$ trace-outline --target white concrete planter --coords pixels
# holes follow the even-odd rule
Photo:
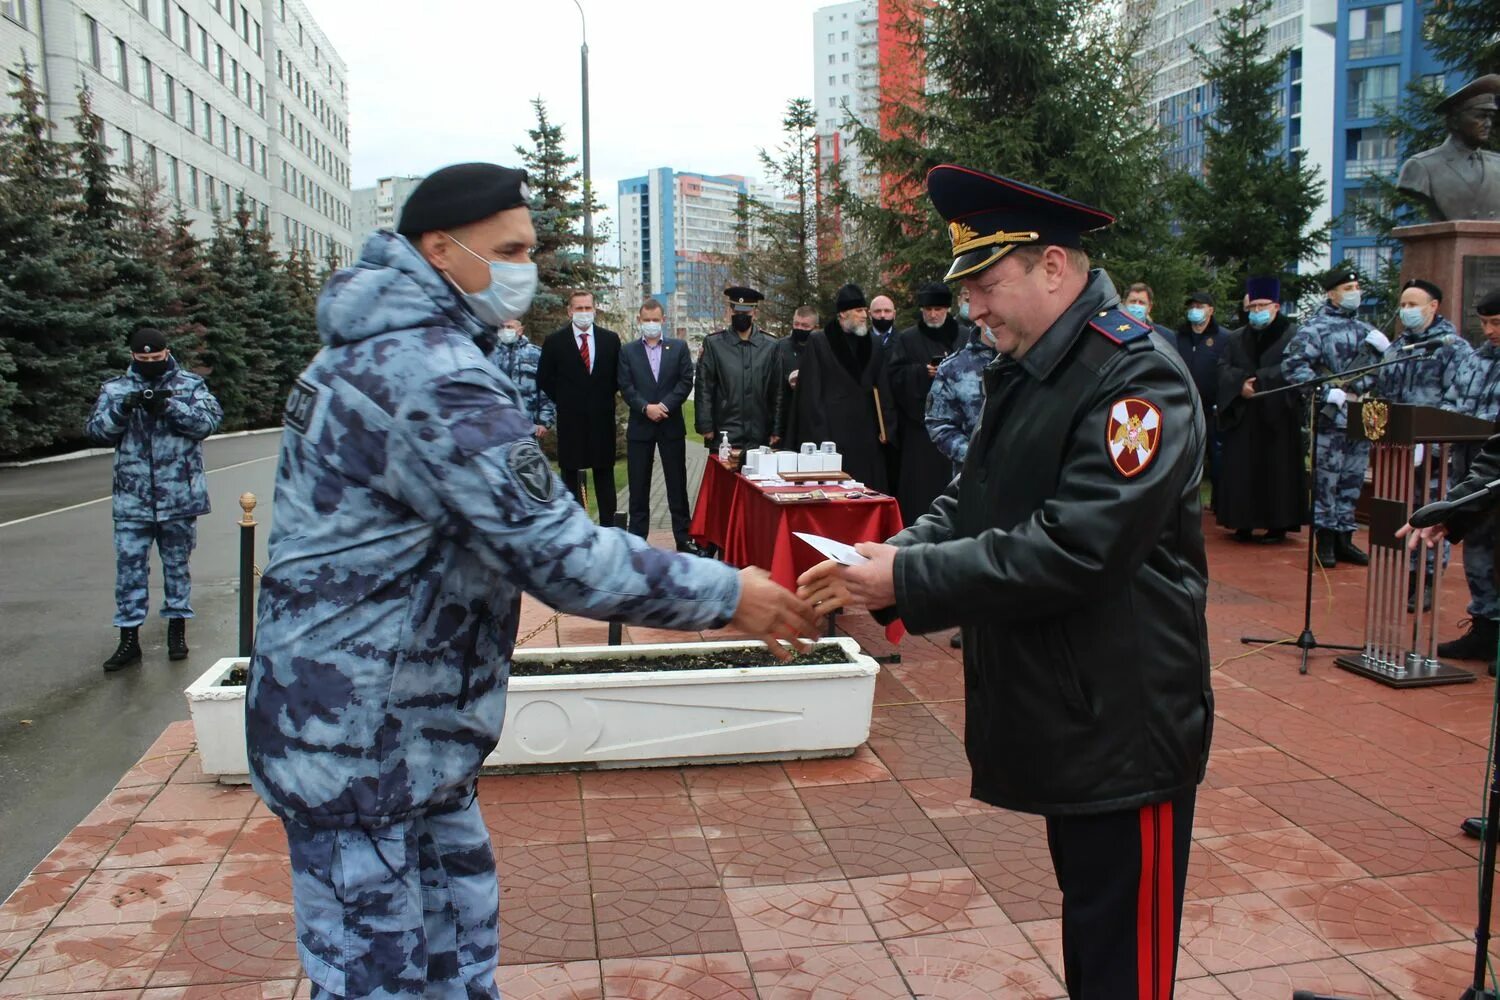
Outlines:
[[[486,768],[510,769],[531,766],[627,767],[836,756],[851,753],[868,739],[878,665],[849,637],[820,640],[844,648],[852,663],[511,678],[501,742],[484,763]],[[245,742],[245,687],[219,687],[219,683],[243,658],[223,658],[186,689],[203,770],[230,784],[249,780]],[[515,661],[581,660],[757,648],[758,643],[726,642],[598,646],[517,650]]]
[[[248,765],[245,724],[246,690],[244,686],[219,686],[221,682],[235,666],[248,666],[248,659],[232,657],[219,659],[185,690],[202,767],[205,773],[217,776],[224,783],[248,783]]]
[[[833,756],[852,752],[868,739],[878,665],[849,637],[820,640],[844,648],[853,662],[846,664],[783,666],[511,678],[506,717],[498,748],[484,761],[487,767],[511,768],[528,765],[620,767]],[[756,643],[726,642],[577,647],[518,650],[515,661],[580,660],[758,647]]]

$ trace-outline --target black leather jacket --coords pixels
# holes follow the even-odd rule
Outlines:
[[[1452,502],[1479,491],[1490,482],[1500,478],[1500,432],[1486,440],[1470,461],[1464,478],[1449,489],[1446,499]],[[1450,515],[1446,522],[1448,528],[1447,539],[1457,543],[1493,514],[1500,505],[1500,491],[1464,507]]]
[[[719,330],[705,339],[697,370],[695,416],[696,430],[700,435],[728,433],[733,447],[746,449],[768,444],[773,433],[779,390],[780,357],[776,339],[756,327],[749,338],[742,339],[734,331]],[[711,446],[718,447],[717,437]]]
[[[1096,271],[1077,301],[1018,362],[1002,354],[984,370],[987,403],[960,477],[923,517],[894,539],[896,608],[909,630],[920,633],[963,625],[967,712],[966,742],[976,798],[1002,807],[1047,815],[1103,813],[1161,801],[1196,785],[1205,773],[1213,716],[1206,622],[1206,565],[1198,494],[1206,423],[1185,363],[1163,339],[1117,310],[1118,297],[1107,277]],[[1151,453],[1118,450],[1119,412],[1144,413],[1143,402],[1160,416]]]

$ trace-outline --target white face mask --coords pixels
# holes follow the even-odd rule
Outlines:
[[[498,332],[498,339],[501,344],[508,345],[513,345],[519,340],[519,333],[514,329],[502,327]]]
[[[593,311],[582,311],[572,314],[572,324],[580,330],[586,331],[592,328],[595,315]]]
[[[662,324],[659,322],[640,322],[640,332],[645,339],[653,341],[661,338],[662,328]]]
[[[508,320],[520,318],[530,306],[539,279],[535,262],[515,263],[488,260],[450,235],[444,233],[457,245],[489,266],[491,283],[484,289],[474,293],[464,292],[453,283],[475,316],[490,326],[497,327]]]

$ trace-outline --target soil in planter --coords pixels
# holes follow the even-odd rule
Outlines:
[[[819,644],[808,654],[798,654],[785,664],[774,658],[764,646],[668,655],[548,661],[520,661],[513,664],[511,676],[526,677],[608,673],[625,673],[737,668],[749,666],[764,667],[841,664],[853,662],[842,647],[835,644]]]
[[[229,687],[246,686],[248,682],[248,671],[246,666],[240,665],[233,666],[228,674],[219,682],[218,686]]]

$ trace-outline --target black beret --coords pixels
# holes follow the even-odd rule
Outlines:
[[[836,294],[835,307],[837,313],[856,308],[867,307],[867,302],[863,291],[856,285],[851,283],[841,287]]]
[[[167,349],[166,336],[159,330],[152,327],[141,327],[132,334],[130,341],[130,349],[132,354],[152,354]]]
[[[1441,288],[1435,284],[1426,280],[1417,278],[1413,278],[1405,282],[1402,286],[1402,291],[1414,288],[1424,291],[1434,299],[1440,301],[1443,299],[1443,293]]]
[[[764,300],[764,295],[758,290],[744,286],[732,286],[725,289],[724,293],[732,306],[752,306]]]
[[[948,286],[940,282],[927,282],[920,286],[916,294],[916,303],[918,307],[941,307],[952,306],[952,293]]]
[[[465,163],[445,167],[429,175],[418,184],[405,203],[397,230],[399,234],[413,238],[427,232],[458,227],[485,219],[500,212],[527,205],[530,194],[525,171],[486,163]]]
[[[1351,265],[1346,262],[1323,273],[1319,280],[1324,291],[1330,291],[1345,283],[1352,282],[1357,282],[1362,280],[1357,270]]]
[[[946,164],[934,167],[927,175],[928,196],[939,215],[947,222],[953,260],[945,280],[971,276],[996,263],[1017,246],[1032,244],[1081,248],[1083,234],[1112,225],[1114,217],[1104,211],[1035,186],[958,165]]]
[[[1480,298],[1475,308],[1478,315],[1486,317],[1500,316],[1500,287]]]
[[[1209,292],[1205,290],[1198,290],[1189,294],[1186,299],[1186,303],[1199,303],[1211,307],[1215,307],[1215,301],[1213,295]]]

